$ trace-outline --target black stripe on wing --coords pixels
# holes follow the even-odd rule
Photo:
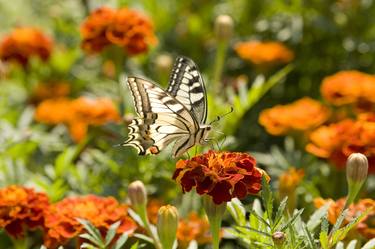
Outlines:
[[[206,122],[207,114],[207,103],[206,92],[204,83],[197,66],[191,59],[184,57],[178,57],[175,62],[170,78],[168,87],[167,88],[168,93],[174,97],[184,105],[195,117],[200,124],[204,124]]]

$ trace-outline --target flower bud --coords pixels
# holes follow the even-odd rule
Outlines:
[[[234,23],[233,25],[233,20],[230,16],[226,15],[220,15],[216,18],[215,23],[215,32],[217,39],[222,40],[227,40],[231,38],[233,33],[233,29]]]
[[[128,189],[128,195],[132,205],[137,212],[141,209],[139,208],[145,208],[145,207],[147,203],[147,195],[146,190],[144,185],[142,181],[137,180],[129,184]]]
[[[177,210],[174,206],[168,205],[161,207],[158,212],[157,231],[160,241],[163,247],[163,249],[172,249],[176,238],[176,234],[178,225],[178,212]]]
[[[280,231],[276,231],[276,232],[272,234],[272,239],[275,245],[278,246],[282,246],[286,239],[286,234]]]
[[[167,54],[160,54],[162,55],[158,55],[155,60],[155,65],[158,72],[169,73],[169,72],[172,68],[173,64],[173,60],[171,56]]]
[[[365,155],[364,155],[360,153],[353,153],[348,157],[346,167],[346,173],[348,182],[352,181],[353,182],[363,182],[366,180],[368,172],[368,161]]]

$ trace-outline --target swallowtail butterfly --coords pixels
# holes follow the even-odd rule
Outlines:
[[[121,145],[126,146],[131,146],[137,149],[139,155],[152,154],[156,154],[170,144],[174,142],[173,151],[173,157],[179,157],[190,148],[198,144],[202,145],[206,143],[208,134],[211,129],[211,125],[205,124],[207,116],[207,98],[204,83],[196,65],[191,59],[184,57],[178,57],[175,62],[170,78],[168,88],[164,90],[154,83],[148,80],[137,77],[128,77],[127,82],[132,94],[136,111],[138,115],[129,126],[129,132],[128,139]]]

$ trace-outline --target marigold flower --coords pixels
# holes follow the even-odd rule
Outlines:
[[[82,48],[89,53],[96,53],[102,51],[107,45],[114,44],[125,49],[126,52],[130,55],[138,54],[147,51],[149,46],[155,43],[156,39],[153,30],[152,22],[145,16],[144,16],[137,11],[126,8],[115,10],[105,7],[101,7],[93,12],[84,22],[81,27],[81,34],[83,39],[82,44]]]
[[[256,167],[256,160],[247,153],[231,152],[220,152],[210,151],[204,154],[196,156],[189,160],[179,160],[176,165],[176,169],[174,173],[173,177],[182,187],[183,192],[189,192],[195,186],[197,193],[201,195],[206,194],[212,196],[214,203],[219,204],[229,201],[236,196],[241,199],[245,198],[248,194],[257,194],[261,189],[261,180],[264,173],[268,178],[268,175],[262,170]]]
[[[292,131],[302,131],[309,130],[318,126],[326,121],[330,115],[330,110],[319,102],[307,97],[305,97],[292,103],[285,105],[278,105],[268,109],[264,110],[260,113],[259,119],[259,123],[264,126],[268,133],[275,135],[284,135]]]
[[[48,99],[41,102],[37,107],[35,113],[35,119],[39,122],[49,124],[53,124],[68,123],[71,119],[72,115],[71,110],[71,100],[64,98],[59,98],[57,99]]]
[[[210,227],[207,219],[201,218],[195,213],[193,212],[185,219],[181,219],[178,226],[177,233],[177,238],[179,247],[183,248],[187,248],[191,241],[196,240],[199,245],[206,244],[210,243],[212,241],[212,237],[210,233]]]
[[[58,98],[62,98],[67,96],[70,92],[70,84],[66,82],[48,82],[46,83],[40,83],[34,88],[32,96],[32,100],[34,103],[38,103],[43,100],[47,99]]]
[[[281,175],[279,177],[279,191],[285,193],[294,192],[296,188],[300,183],[302,180],[304,176],[304,170],[302,169],[291,168],[285,172]]]
[[[155,224],[157,223],[158,211],[160,207],[164,205],[164,204],[161,200],[157,199],[152,199],[148,201],[147,206],[147,215],[150,222],[150,223]]]
[[[45,218],[46,234],[45,232],[44,244],[49,248],[54,248],[67,242],[71,239],[76,237],[80,234],[85,232],[83,226],[78,222],[77,218],[85,219],[92,223],[102,234],[104,237],[110,225],[118,221],[122,222],[117,230],[117,234],[121,234],[125,232],[130,234],[133,233],[136,228],[136,224],[127,214],[127,206],[119,203],[112,197],[100,197],[92,195],[81,197],[76,197],[66,198],[59,202],[50,206],[46,213]]]
[[[284,64],[292,61],[294,57],[294,53],[284,45],[279,42],[271,42],[251,41],[246,42],[240,42],[236,44],[234,48],[237,54],[243,59],[251,62],[256,65]]]
[[[49,58],[52,48],[53,43],[51,39],[44,34],[43,32],[36,28],[26,27],[14,29],[8,36],[4,37],[0,44],[0,58],[5,61],[13,61],[25,66],[28,64],[29,59],[33,56],[39,57],[40,59],[45,60]]]
[[[46,194],[42,193],[37,193],[32,189],[14,185],[12,185],[5,188],[0,189],[0,228],[4,229],[11,237],[18,238],[24,236],[25,229],[35,229],[39,227],[44,228],[44,212],[47,208],[49,204],[49,200]]]
[[[375,218],[375,200],[371,199],[360,199],[357,203],[349,205],[348,209],[349,209],[348,215],[345,217],[344,224],[349,223],[353,218],[357,216],[361,213],[367,210],[371,209],[368,215],[365,216],[356,227],[356,229],[360,234],[369,239],[374,238],[375,236],[375,225],[373,221]],[[342,198],[336,201],[329,199],[316,198],[314,201],[315,208],[319,208],[327,204],[329,205],[328,214],[328,219],[331,224],[335,224],[335,223],[341,212],[345,204],[345,198]]]
[[[364,73],[357,71],[351,70],[353,71],[342,71],[330,76],[326,77],[323,81],[321,85],[321,94],[326,100],[334,105],[338,106],[348,104],[352,104],[362,102],[369,102],[374,104],[375,100],[373,96],[375,96],[375,76]]]
[[[369,173],[375,173],[375,121],[371,119],[371,116],[365,114],[359,116],[357,120],[352,120],[348,119],[326,126],[321,126],[312,132],[309,137],[310,141],[306,146],[306,150],[310,153],[322,158],[328,159],[330,161],[338,168],[345,168],[346,159],[351,154],[357,152],[364,154],[368,158],[369,168]]]

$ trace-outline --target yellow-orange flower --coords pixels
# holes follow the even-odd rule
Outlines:
[[[61,98],[62,99],[48,99],[40,103],[36,109],[35,115],[35,119],[40,122],[50,124],[66,124],[68,127],[72,138],[77,142],[81,141],[86,136],[89,125],[99,126],[109,122],[116,122],[120,120],[119,113],[111,100],[107,98],[96,98],[80,97],[80,98],[73,100]]]
[[[14,185],[12,185],[0,190],[0,228],[5,230],[10,236],[17,238],[23,236],[26,229],[34,229],[38,227],[43,228],[44,226],[44,211],[48,208],[49,202],[47,195],[43,193],[37,193],[32,189]]]
[[[330,110],[319,102],[307,97],[305,97],[290,104],[284,105],[278,105],[271,108],[265,110],[260,113],[259,119],[259,123],[264,126],[268,133],[275,135],[284,135],[292,131],[305,131],[316,127],[325,122],[328,118],[330,114]]]
[[[279,191],[282,193],[287,193],[294,192],[296,188],[300,183],[302,180],[304,176],[304,170],[302,169],[298,169],[298,170],[294,168],[291,168],[289,169],[281,175],[279,177]]]
[[[174,173],[173,178],[181,185],[183,192],[189,192],[195,187],[198,194],[202,195],[206,194],[211,196],[214,203],[219,204],[227,202],[236,197],[241,199],[245,198],[248,194],[257,194],[261,189],[261,183],[262,175],[268,176],[264,171],[256,167],[256,162],[254,158],[247,153],[233,152],[220,152],[210,151],[204,154],[196,156],[189,160],[179,160],[176,165],[176,169]]]
[[[283,64],[290,62],[294,57],[294,53],[284,45],[279,42],[269,42],[251,41],[246,42],[240,42],[236,44],[234,48],[236,52],[242,59],[247,60],[257,65]]]
[[[84,22],[81,27],[81,34],[83,39],[82,44],[82,48],[89,53],[97,53],[102,51],[107,45],[114,44],[123,48],[129,55],[133,55],[145,52],[147,51],[149,46],[155,43],[156,39],[154,34],[152,22],[148,18],[137,11],[126,8],[122,8],[118,10],[114,10],[106,7],[101,7],[93,12]]]
[[[326,77],[323,81],[321,85],[321,93],[324,98],[329,102],[337,106],[348,104],[360,103],[363,102],[375,104],[375,76],[352,70],[354,71],[342,71],[330,76]]]
[[[199,245],[210,243],[212,241],[212,237],[210,233],[208,219],[200,218],[196,213],[192,212],[186,219],[181,219],[178,226],[177,233],[177,237],[179,248],[187,248],[191,241],[196,240]]]
[[[47,99],[58,98],[66,97],[70,92],[70,84],[66,82],[48,82],[46,83],[39,83],[35,88],[33,91],[32,98],[32,102],[37,103],[38,103],[43,100]]]
[[[127,206],[119,203],[112,197],[100,197],[92,195],[87,195],[89,196],[67,198],[57,203],[50,206],[46,212],[45,217],[45,222],[46,230],[44,244],[49,248],[54,248],[67,242],[71,239],[76,237],[85,231],[82,225],[76,220],[79,218],[87,220],[93,224],[98,229],[99,229],[104,237],[110,225],[118,221],[122,221],[117,231],[118,235],[126,232],[130,234],[133,233],[136,228],[136,224],[127,214]]]
[[[43,32],[36,28],[26,27],[14,29],[8,36],[4,37],[0,44],[0,58],[5,61],[14,61],[24,66],[28,64],[29,59],[33,56],[39,57],[43,60],[47,60],[49,58],[52,48],[53,43],[51,39],[44,34]]]
[[[349,205],[349,210],[348,214],[345,218],[344,223],[345,224],[349,223],[351,219],[357,216],[361,213],[367,210],[370,210],[369,214],[363,218],[360,222],[356,227],[356,230],[366,238],[370,239],[375,237],[375,225],[374,221],[375,217],[375,200],[371,199],[360,199],[357,203]],[[345,198],[342,198],[336,201],[329,199],[315,198],[314,203],[315,207],[319,208],[327,204],[329,205],[328,214],[328,219],[331,224],[335,224],[336,221],[345,204]]]
[[[157,199],[152,199],[148,201],[147,206],[147,215],[149,219],[149,221],[153,224],[157,224],[158,215],[158,211],[160,207],[164,205],[164,204],[161,200]]]
[[[327,159],[334,163],[338,168],[344,168],[348,156],[353,153],[358,152],[364,154],[368,158],[369,164],[369,173],[375,173],[375,119],[373,114],[361,114],[356,121],[347,119],[327,126],[322,126],[312,132],[309,137],[310,141],[306,148],[307,151],[319,157]]]

